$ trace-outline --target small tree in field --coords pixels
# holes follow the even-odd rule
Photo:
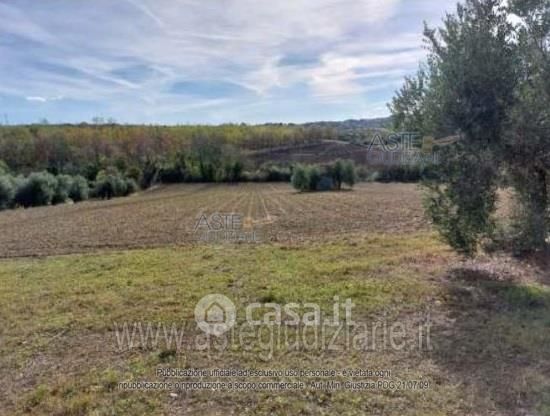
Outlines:
[[[334,186],[336,190],[341,190],[342,184],[344,180],[344,169],[345,165],[343,161],[338,160],[333,164],[328,166],[327,170],[332,179]]]
[[[308,186],[308,190],[312,191],[316,191],[319,187],[319,185],[322,179],[322,174],[320,168],[317,166],[313,165],[308,167],[307,170]]]
[[[66,175],[59,175],[55,178],[57,179],[57,184],[56,188],[52,202],[54,204],[59,204],[67,202],[69,198],[70,192],[73,185],[73,177]]]
[[[302,192],[308,190],[309,186],[309,181],[306,169],[303,165],[296,165],[291,180],[292,185],[295,189]]]
[[[89,188],[88,181],[84,177],[80,176],[75,176],[73,179],[69,194],[70,199],[75,202],[79,202],[87,200],[89,197]]]
[[[16,203],[24,207],[31,207],[47,205],[51,204],[57,188],[57,182],[56,177],[46,172],[38,172],[36,173],[31,173],[28,178],[17,180],[18,183],[15,198]]]
[[[7,209],[12,205],[15,194],[14,183],[8,175],[0,175],[0,210]]]
[[[357,171],[355,165],[353,161],[345,161],[344,163],[343,161],[342,176],[342,182],[347,185],[351,188],[354,186],[357,181]]]

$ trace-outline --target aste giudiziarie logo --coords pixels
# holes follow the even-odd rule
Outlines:
[[[255,229],[251,225],[247,224],[243,215],[236,213],[213,213],[208,215],[204,214],[199,215],[196,220],[193,231],[195,241],[207,243],[259,243],[263,241],[263,235],[261,231]]]

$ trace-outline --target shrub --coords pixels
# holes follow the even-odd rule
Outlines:
[[[15,194],[14,184],[12,178],[6,175],[2,175],[0,178],[0,210],[6,209],[12,206]]]
[[[352,161],[345,161],[344,163],[343,161],[342,172],[342,182],[349,186],[349,187],[353,187],[357,181],[357,174],[354,162]]]
[[[366,167],[361,166],[356,169],[356,173],[358,181],[363,181],[363,182],[367,181],[371,173],[369,171]]]
[[[288,167],[279,166],[271,164],[268,164],[261,167],[261,171],[265,173],[265,180],[269,182],[287,182],[291,180],[292,174],[291,169]]]
[[[147,160],[143,168],[141,180],[141,186],[144,188],[148,188],[157,182],[161,168],[160,164],[157,160],[151,159],[152,160]]]
[[[70,193],[73,183],[73,177],[66,175],[59,175],[55,178],[57,179],[57,184],[54,195],[52,201],[53,204],[59,204],[67,202],[69,198]]]
[[[124,195],[125,196],[135,193],[139,191],[139,186],[137,182],[132,178],[126,178],[125,182],[126,188]]]
[[[139,186],[133,178],[125,178],[116,171],[110,170],[108,171],[101,171],[98,176],[94,186],[93,195],[96,197],[106,199],[110,199],[114,197],[120,197],[127,196],[139,190]]]
[[[368,175],[368,176],[366,180],[368,182],[379,182],[380,180],[381,173],[379,171],[375,171]]]
[[[18,185],[15,198],[16,203],[24,207],[39,206],[51,204],[57,188],[57,181],[55,177],[49,173],[45,172],[41,172],[37,173],[31,173],[27,179],[18,179]]]
[[[0,175],[4,175],[8,174],[10,170],[6,163],[2,160],[0,160]]]
[[[244,163],[239,160],[233,162],[231,172],[231,176],[230,180],[235,182],[241,180],[243,175],[244,167]]]
[[[74,176],[73,179],[69,194],[70,199],[76,202],[80,202],[89,199],[89,188],[88,181],[84,177],[80,176]]]
[[[344,162],[338,160],[334,164],[326,166],[326,173],[330,176],[332,180],[333,186],[336,190],[340,190],[342,185],[344,173]]]
[[[317,166],[309,166],[307,169],[308,186],[308,190],[313,191],[318,190],[319,186],[319,184],[322,178],[322,174],[320,168]]]
[[[308,172],[306,168],[302,165],[297,165],[294,170],[291,180],[292,184],[294,188],[300,191],[305,191],[309,189],[309,183]]]
[[[103,176],[96,180],[94,188],[94,196],[105,199],[109,199],[122,195],[126,192],[125,185],[120,182],[117,176],[107,175],[108,176]]]
[[[114,193],[113,197],[119,197],[126,196],[127,194],[127,184],[126,179],[119,175],[111,175],[109,180],[113,185]]]
[[[267,173],[264,171],[259,170],[257,171],[251,172],[245,171],[243,174],[243,180],[249,182],[266,182],[267,180]]]
[[[189,163],[187,167],[187,176],[186,180],[189,182],[200,182],[202,181],[201,177],[200,168],[198,164],[196,163]]]
[[[329,176],[325,175],[321,177],[321,178],[317,185],[317,189],[315,190],[324,191],[329,191],[334,189],[335,188],[334,179]]]
[[[244,164],[239,160],[234,161],[227,161],[224,166],[223,173],[217,175],[219,179],[229,182],[239,182],[243,178]]]
[[[323,168],[316,166],[307,166],[299,165],[294,168],[294,172],[291,181],[294,188],[300,191],[317,191],[340,190],[343,182],[352,188],[356,181],[356,172],[353,162],[343,161],[338,161],[331,165],[328,165]]]
[[[100,161],[95,163],[88,163],[85,167],[82,173],[83,173],[88,180],[92,181],[96,179],[98,175],[101,170],[101,165]]]
[[[143,174],[140,168],[136,166],[133,166],[128,169],[126,173],[126,177],[133,179],[137,182],[135,183],[141,183],[141,182],[143,178]]]
[[[114,197],[120,196],[124,196],[126,192],[126,182],[121,178],[119,174],[109,173],[105,171],[101,171],[98,176],[95,182],[93,193],[94,196],[99,198],[106,199],[110,199]]]

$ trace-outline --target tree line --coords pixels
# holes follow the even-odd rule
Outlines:
[[[211,148],[213,143],[218,147],[237,148],[243,152],[284,146],[297,146],[337,137],[331,127],[306,127],[295,125],[266,125],[256,126],[242,125],[202,126],[128,126],[112,124],[100,125],[59,125],[37,124],[26,126],[0,126],[0,157],[10,170],[17,173],[25,173],[44,170],[54,174],[80,174],[93,180],[98,172],[111,166],[115,166],[121,171],[134,167],[142,169],[148,164],[154,163],[159,164],[172,161],[182,153],[188,154],[199,151],[199,144],[204,143]]]
[[[296,146],[314,143],[334,137],[333,129],[326,127],[287,125],[265,125],[259,126],[237,125],[206,126],[127,126],[100,123],[93,125],[58,125],[38,124],[26,126],[0,126],[0,208],[36,206],[60,203],[70,199],[76,202],[92,197],[109,198],[129,195],[140,188],[147,188],[156,183],[267,181],[290,181],[291,173],[289,166],[278,166],[270,164],[256,167],[246,155],[250,151],[281,146]],[[71,193],[73,189],[79,191],[78,195]]]

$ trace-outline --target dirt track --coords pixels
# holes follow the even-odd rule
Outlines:
[[[375,232],[402,233],[426,229],[427,225],[423,218],[420,193],[415,185],[391,184],[360,184],[352,191],[304,194],[297,194],[288,184],[262,184],[217,185],[195,184],[162,187],[130,197],[104,201],[90,201],[78,204],[0,212],[0,257],[38,256],[96,251],[113,249],[155,247],[167,245],[196,243],[195,227],[200,216],[215,213],[234,213],[242,216],[244,231],[255,231],[260,241],[294,243],[350,234]]]

